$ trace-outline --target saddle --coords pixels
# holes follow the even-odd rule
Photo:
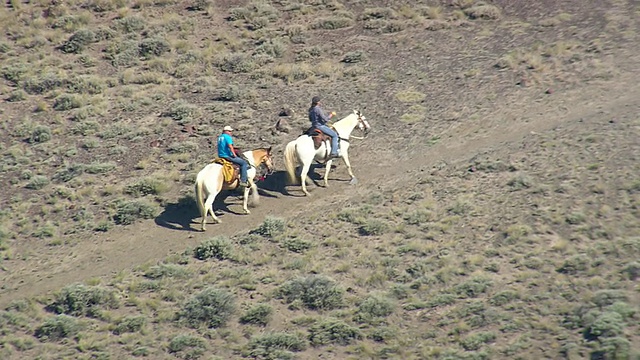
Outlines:
[[[303,135],[307,135],[312,137],[314,145],[314,149],[317,150],[321,145],[323,143],[328,140],[330,141],[331,137],[315,127],[312,126],[305,131],[304,130]]]
[[[235,181],[239,179],[240,170],[240,166],[227,160],[223,158],[216,158],[211,162],[223,165],[222,171],[225,185],[232,185]]]

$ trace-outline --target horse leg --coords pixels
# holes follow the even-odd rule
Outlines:
[[[249,186],[245,187],[243,193],[244,194],[243,199],[243,209],[245,213],[246,214],[250,214],[250,212],[248,208],[248,201],[249,193],[253,188],[256,185],[251,182],[249,182]]]
[[[344,162],[347,167],[348,172],[351,178],[350,184],[357,184],[358,181],[357,180],[352,170],[351,166],[347,153],[346,153],[342,155],[342,158]]]
[[[332,163],[333,160],[330,160],[325,163],[325,171],[323,180],[324,184],[324,187],[329,187],[328,181],[328,177],[331,169]]]
[[[310,169],[311,162],[307,163],[304,163],[301,172],[301,178],[302,190],[306,196],[310,196],[311,195],[307,190],[306,185],[307,175]]]
[[[204,205],[204,215],[202,219],[202,223],[201,225],[202,231],[206,231],[206,220],[209,214],[211,214],[215,223],[220,223],[220,219],[216,216],[213,207],[213,203],[217,194],[218,193],[211,193],[207,198]]]

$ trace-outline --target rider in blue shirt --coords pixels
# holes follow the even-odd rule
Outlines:
[[[329,120],[335,115],[335,113],[331,113],[327,116],[321,108],[320,106],[321,98],[318,96],[313,96],[311,106],[309,109],[309,119],[311,122],[312,126],[320,130],[331,137],[331,152],[328,158],[335,158],[339,157],[338,150],[338,134],[327,125],[326,125]]]
[[[223,133],[218,137],[217,144],[218,157],[223,158],[229,161],[240,165],[241,173],[239,186],[243,186],[244,187],[248,186],[247,177],[248,163],[244,159],[239,156],[234,148],[233,143],[232,133],[233,129],[228,125],[223,128]]]

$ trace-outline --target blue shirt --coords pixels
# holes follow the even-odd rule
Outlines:
[[[317,105],[309,109],[309,121],[310,119],[312,125],[315,126],[324,125],[327,123],[329,119],[322,109]]]
[[[235,155],[236,154],[232,154],[231,150],[228,145],[233,145],[233,140],[231,136],[231,135],[224,133],[218,137],[217,144],[218,156],[221,157],[234,157]]]

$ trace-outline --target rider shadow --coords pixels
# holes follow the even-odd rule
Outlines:
[[[191,226],[193,219],[199,217],[199,212],[195,200],[192,196],[186,196],[179,199],[177,203],[170,203],[166,205],[163,212],[155,218],[155,223],[160,226],[173,230],[190,231],[196,231]]]

